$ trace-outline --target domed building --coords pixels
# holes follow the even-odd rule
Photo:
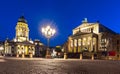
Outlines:
[[[34,55],[35,54],[35,50],[33,41],[29,39],[29,29],[26,19],[25,20],[24,16],[21,16],[18,20],[15,30],[16,30],[16,34],[14,39],[12,40],[7,39],[5,42],[5,54],[8,55],[15,55],[19,54],[21,56],[22,55],[26,56],[30,54]]]
[[[27,22],[25,18],[23,17],[25,16],[21,16],[18,20],[16,27],[16,39],[15,37],[16,41],[22,42],[25,41],[29,41],[29,30]]]

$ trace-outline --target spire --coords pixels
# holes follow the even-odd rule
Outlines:
[[[27,22],[24,16],[23,15],[18,19],[18,23],[19,22],[27,23]]]
[[[82,23],[87,23],[88,22],[87,18],[84,18],[82,21]]]

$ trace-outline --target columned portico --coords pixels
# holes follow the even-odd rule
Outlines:
[[[119,47],[115,45],[119,44],[119,38],[118,36],[117,44],[114,44],[116,43],[111,41],[114,41],[114,35],[116,35],[116,33],[103,25],[102,24],[98,22],[90,23],[86,20],[88,19],[84,19],[82,22],[82,24],[81,24],[77,27],[73,29],[73,33],[70,37],[69,35],[68,42],[68,51],[69,49],[68,53],[72,53],[77,54],[85,52],[89,52],[93,54],[95,53],[95,54],[97,53],[101,55],[103,55],[104,51],[106,56],[106,52],[108,52],[112,50],[116,51],[114,50],[118,49],[119,51]]]
[[[77,37],[71,36],[70,40],[71,38],[70,43],[70,47],[73,53],[79,53],[83,51],[96,52],[97,50],[98,42],[97,44],[98,40],[97,42],[98,39],[96,34],[93,34],[89,33],[91,34],[80,35]]]
[[[69,50],[68,53],[71,53],[73,57],[74,54],[82,54],[82,56],[84,56],[84,52],[90,52],[87,54],[93,54],[91,53],[97,52],[98,48],[98,38],[97,34],[93,33],[78,33],[80,34],[70,36],[69,39],[69,43],[70,41],[69,45],[70,49]],[[93,55],[87,55],[91,57]],[[71,52],[69,52],[69,51],[73,51]],[[83,58],[84,60],[84,57]]]
[[[15,56],[21,55],[23,57],[24,55],[24,57],[28,55],[30,55],[30,52],[33,56],[35,54],[32,52],[35,52],[34,45],[29,43],[21,42],[23,43],[19,42],[16,42],[16,53],[17,55]]]

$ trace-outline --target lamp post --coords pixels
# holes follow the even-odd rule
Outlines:
[[[47,27],[42,27],[42,33],[47,39],[47,47],[46,58],[50,57],[49,50],[49,45],[50,39],[55,33],[56,32],[55,29],[54,29],[49,26],[45,26]]]

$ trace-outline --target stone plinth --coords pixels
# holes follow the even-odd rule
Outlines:
[[[80,54],[80,60],[82,60],[82,54]]]
[[[32,58],[33,58],[33,54],[29,54],[29,57]]]
[[[17,59],[19,56],[19,54],[16,54]]]
[[[92,54],[92,58],[90,59],[94,60],[94,54]]]
[[[67,59],[67,55],[68,54],[64,53],[64,59]]]
[[[49,49],[47,49],[46,54],[46,58],[51,58],[51,53],[50,55]]]
[[[26,55],[22,54],[22,58],[26,57],[24,56]]]

